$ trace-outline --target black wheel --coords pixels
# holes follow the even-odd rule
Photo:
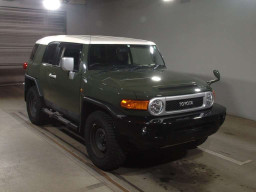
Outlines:
[[[187,149],[193,149],[197,148],[197,147],[205,142],[208,138],[208,137],[204,138],[201,139],[197,140],[196,140],[192,142],[187,143],[186,145]]]
[[[91,114],[88,118],[86,122],[85,131],[85,142],[87,149],[87,151],[93,163],[102,170],[109,171],[117,169],[124,163],[126,157],[123,151],[119,145],[117,141],[116,135],[114,129],[112,118],[104,112],[100,111],[96,111]]]
[[[41,125],[49,123],[49,117],[47,117],[47,115],[42,112],[43,104],[43,102],[39,95],[37,90],[35,86],[32,86],[28,91],[26,98],[26,102],[27,110],[29,118],[32,123],[37,125]]]

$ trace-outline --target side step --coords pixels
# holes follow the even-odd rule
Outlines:
[[[74,124],[70,121],[66,119],[58,112],[54,112],[46,108],[43,108],[43,112],[47,114],[47,116],[48,114],[50,118],[53,118],[59,121],[65,125],[75,130],[79,129],[78,128],[78,126]]]

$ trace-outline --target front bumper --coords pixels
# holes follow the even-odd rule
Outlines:
[[[154,148],[158,148],[181,144],[199,139],[204,138],[215,133],[220,127],[223,123],[225,119],[226,113],[226,108],[218,104],[214,104],[212,108],[206,110],[182,114],[178,115],[174,115],[161,117],[132,117],[126,116],[116,119],[115,126],[119,136],[118,138],[119,142],[124,149],[129,149],[134,147],[139,150],[145,150]]]

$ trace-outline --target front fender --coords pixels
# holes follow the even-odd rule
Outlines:
[[[105,110],[110,114],[111,114],[112,117],[116,118],[120,118],[124,116],[124,115],[119,109],[115,107],[110,104],[103,101],[98,100],[88,97],[83,97],[83,102],[88,102],[97,106]]]

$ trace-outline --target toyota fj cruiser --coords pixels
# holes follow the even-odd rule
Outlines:
[[[206,82],[202,80],[167,70],[165,63],[155,43],[148,41],[124,38],[97,36],[51,36],[38,40],[35,45],[28,63],[24,63],[25,75],[25,97],[29,117],[32,123],[39,125],[49,123],[49,119],[56,119],[84,138],[88,153],[93,163],[103,170],[112,170],[118,168],[124,161],[129,150],[145,150],[155,148],[163,148],[182,144],[188,148],[194,148],[202,143],[212,134],[216,132],[223,123],[226,115],[226,109],[220,105],[214,103],[214,93],[210,85],[215,82],[220,80],[220,75],[218,71],[213,71],[217,79]]]

